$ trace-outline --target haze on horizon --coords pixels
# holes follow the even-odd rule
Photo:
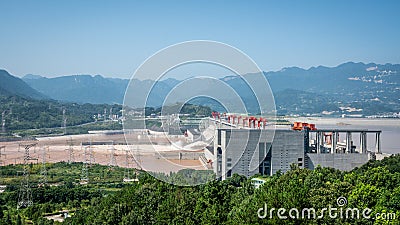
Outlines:
[[[330,1],[254,1],[250,2],[238,1],[204,1],[198,2],[158,1],[135,2],[131,1],[49,1],[43,0],[29,2],[19,1],[1,1],[0,27],[2,34],[0,38],[0,67],[19,77],[29,74],[34,74],[50,77],[78,74],[102,75],[108,77],[129,78],[140,64],[157,51],[170,45],[189,40],[211,40],[218,41],[234,46],[247,54],[265,71],[279,70],[285,67],[297,66],[305,69],[320,65],[332,67],[348,61],[371,63],[400,63],[400,41],[400,20],[398,15],[399,1],[363,1],[359,0],[349,1],[342,0]],[[204,74],[214,72],[204,69]]]

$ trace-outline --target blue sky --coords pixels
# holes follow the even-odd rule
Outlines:
[[[250,56],[265,71],[278,70],[284,67],[296,66],[307,68],[320,65],[334,66],[348,61],[386,63],[400,63],[400,18],[399,13],[400,1],[372,1],[364,0],[344,1],[340,0],[278,1],[106,1],[99,0],[85,1],[26,1],[0,0],[0,67],[19,77],[29,73],[50,77],[74,74],[99,74],[109,77],[130,77],[138,66],[148,57],[160,49],[179,42],[191,40],[213,40],[223,42],[238,48]]]

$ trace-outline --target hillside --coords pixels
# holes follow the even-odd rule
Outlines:
[[[68,127],[84,124],[93,123],[97,121],[104,121],[104,110],[106,110],[106,119],[108,121],[110,109],[115,117],[121,117],[121,105],[91,104],[63,103],[52,100],[38,100],[16,96],[0,96],[0,112],[4,112],[5,128],[5,134],[0,133],[0,141],[2,135],[8,136],[14,133],[18,133],[21,135],[27,135],[40,133],[44,134],[49,133],[55,134],[64,132],[64,130],[59,128],[62,127],[64,122],[63,111],[65,111],[66,124],[67,128],[67,133],[71,133],[73,129]],[[115,124],[107,123],[105,124],[109,126],[94,127],[93,125],[92,129],[110,129]],[[86,133],[88,130],[81,129],[78,131],[73,131]],[[37,132],[30,131],[28,130],[33,128]],[[116,122],[118,126],[119,130],[121,126]]]
[[[334,116],[339,116],[343,114],[352,115],[361,114],[366,116],[371,115],[389,115],[400,111],[400,89],[398,88],[400,84],[400,64],[368,64],[348,62],[335,67],[325,67],[321,66],[308,69],[304,69],[296,67],[285,68],[279,71],[264,73],[268,81],[275,96],[278,113],[283,114],[316,115],[328,114]],[[226,80],[228,84],[233,87],[238,87],[239,93],[244,92],[246,88],[239,83],[243,82],[237,77]]]
[[[84,103],[95,103],[93,104],[106,103],[111,104],[118,103],[122,103],[125,90],[128,83],[128,80],[110,78],[105,78],[99,75],[94,76],[86,75],[79,75],[65,76],[53,78],[47,78],[34,75],[28,75],[21,78],[33,88],[46,95],[54,99],[62,101]]]
[[[371,116],[376,115],[385,116],[400,112],[400,91],[399,87],[400,81],[400,64],[369,64],[348,62],[335,67],[327,67],[321,66],[304,69],[296,67],[285,68],[279,71],[264,73],[270,84],[276,99],[276,107],[279,114],[320,115],[341,116],[342,114]],[[129,80],[105,78],[101,76],[78,75],[53,78],[46,78],[30,75],[23,78],[25,82],[42,93],[54,99],[73,102],[104,103],[122,103],[125,91]],[[163,103],[165,96],[181,81],[173,79],[168,79],[156,82],[149,80],[137,81],[134,88],[138,93],[142,93],[153,85],[155,85],[148,99],[148,106],[157,107]],[[256,107],[256,99],[249,88],[239,76],[228,76],[220,79],[233,88],[244,100],[246,106],[250,111],[254,111]],[[225,93],[217,88],[204,86],[203,91],[207,93],[211,93],[223,100],[230,98]],[[185,93],[190,93],[194,90],[188,86],[182,90],[180,96],[185,96]],[[202,100],[195,102],[211,106],[215,104]]]
[[[144,172],[139,171],[139,182],[123,183],[124,169],[116,167],[111,170],[106,166],[94,165],[90,168],[90,182],[86,185],[78,184],[83,163],[63,163],[47,164],[49,184],[58,184],[39,188],[37,184],[41,176],[41,164],[30,166],[32,194],[34,205],[29,207],[16,210],[19,186],[22,176],[16,176],[21,169],[22,165],[9,165],[0,170],[0,176],[8,186],[0,196],[0,224],[24,224],[30,222],[37,224],[60,224],[56,222],[45,219],[43,215],[60,214],[60,210],[68,210],[71,216],[65,220],[62,224],[398,224],[400,212],[400,154],[378,161],[371,161],[360,168],[347,172],[318,167],[314,170],[302,169],[294,166],[284,174],[278,173],[272,176],[260,178],[266,181],[258,190],[253,187],[251,180],[236,174],[224,181],[213,181],[197,186],[177,186],[160,181]],[[182,170],[177,173],[172,173],[167,176],[172,180],[184,180],[190,177],[194,179],[203,175],[200,171]],[[359,215],[346,212],[350,209],[356,208],[360,211]],[[315,209],[314,213],[308,212],[302,217],[302,209]],[[299,215],[295,211],[289,215],[289,209],[298,209]],[[282,213],[276,214],[279,208],[287,209]],[[365,209],[369,209],[365,217],[362,213]],[[277,215],[288,216],[286,220]],[[334,208],[331,213],[325,209]],[[276,210],[269,214],[271,208]]]
[[[11,75],[5,70],[1,70],[0,68],[0,95],[7,96],[17,95],[18,96],[27,97],[35,99],[43,99],[47,98],[45,95],[40,93],[27,84],[22,80],[21,79]]]

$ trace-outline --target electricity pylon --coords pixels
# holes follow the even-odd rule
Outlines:
[[[67,109],[63,108],[63,118],[61,127],[63,128],[64,134],[65,136],[66,134],[66,120],[67,122],[66,114],[66,110]]]
[[[138,181],[138,169],[142,169],[141,166],[140,161],[140,157],[138,148],[136,148],[136,155],[135,157],[129,149],[124,150],[126,154],[125,159],[125,166],[123,182],[127,182]],[[134,164],[136,164],[135,174],[136,178],[132,179],[130,176],[130,160],[132,160]]]
[[[73,145],[72,136],[69,141],[68,139],[67,142],[67,143],[69,146],[68,150],[69,154],[69,158],[68,163],[70,164],[74,162],[75,161],[74,152]]]
[[[117,166],[115,158],[115,151],[114,144],[113,142],[109,149],[110,151],[110,160],[108,165],[109,169],[110,170],[111,170],[116,166]]]
[[[2,133],[5,133],[6,129],[5,131],[5,112],[7,111],[3,111],[2,114]]]
[[[46,185],[47,185],[48,180],[47,177],[46,160],[46,148],[48,152],[49,147],[47,146],[45,147],[43,147],[42,156],[42,165],[40,175],[39,185],[38,186],[42,187]]]
[[[23,175],[23,179],[22,179],[18,197],[17,208],[18,209],[23,207],[27,207],[33,205],[32,196],[29,179],[30,175],[29,167],[28,163],[32,160],[36,160],[37,159],[31,157],[30,154],[29,149],[34,146],[36,146],[36,143],[31,144],[22,145],[20,146],[24,146],[25,150],[24,156]]]
[[[125,151],[126,155],[125,156],[125,167],[123,181],[126,182],[130,180],[130,176],[129,161],[129,151],[127,148]]]
[[[92,146],[91,145],[91,141],[89,147],[88,145],[89,151],[89,166],[91,167],[94,162],[95,164],[95,160]]]
[[[89,181],[88,170],[88,166],[87,149],[89,147],[85,146],[83,150],[84,150],[84,154],[83,165],[81,173],[81,182],[79,183],[83,184],[87,184]]]
[[[0,165],[1,167],[4,163],[5,164],[3,160],[2,159],[3,155],[5,158],[5,154],[2,154],[1,150],[4,149],[4,153],[5,151],[5,146],[0,146]]]

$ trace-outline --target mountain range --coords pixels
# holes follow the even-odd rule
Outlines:
[[[116,103],[122,103],[125,90],[129,80],[119,79],[105,78],[99,75],[94,76],[88,75],[80,75],[64,76],[53,78],[47,78],[37,75],[32,75],[30,74],[23,77],[22,80],[35,89],[47,96],[53,99],[62,101],[84,103],[94,103],[96,104],[107,103],[111,104]]]
[[[321,66],[304,69],[296,67],[285,68],[279,71],[264,72],[274,94],[277,109],[279,114],[320,115],[339,115],[346,114],[353,115],[357,114],[370,115],[393,113],[400,111],[400,64],[381,64],[369,63],[369,64],[349,62],[335,67],[327,67]],[[129,83],[129,79],[107,78],[98,75],[94,76],[88,75],[76,75],[48,78],[36,75],[27,75],[17,82],[21,85],[25,82],[32,88],[22,88],[25,92],[29,89],[29,93],[20,93],[36,98],[48,97],[56,100],[83,103],[122,103],[126,87]],[[155,85],[148,101],[148,106],[157,106],[161,105],[165,97],[180,81],[172,78],[155,82],[150,80],[137,81],[134,90],[138,90],[138,93]],[[251,108],[254,104],[254,99],[251,95],[248,88],[239,76],[228,76],[220,79],[236,90],[242,98],[247,99],[246,104]],[[19,86],[14,90],[22,91]],[[219,94],[224,97],[224,92]],[[4,89],[9,92],[9,89]]]
[[[39,92],[28,85],[22,80],[16,77],[9,74],[6,70],[1,70],[0,68],[0,95],[7,96],[17,95],[17,96],[33,98],[38,99],[43,99],[48,98],[44,95],[46,94],[39,93]]]

